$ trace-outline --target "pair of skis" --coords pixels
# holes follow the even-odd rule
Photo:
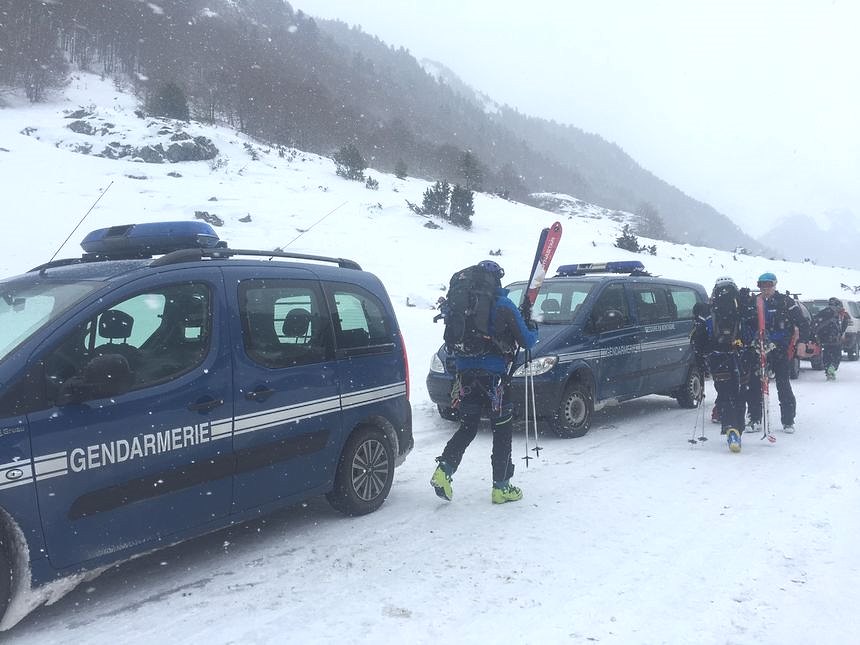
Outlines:
[[[556,222],[549,227],[542,230],[538,242],[526,290],[519,308],[528,323],[537,296],[546,276],[549,267],[561,238],[562,228],[560,222]],[[531,352],[529,348],[525,348],[525,360],[523,365],[525,389],[524,402],[525,437],[525,454],[524,458],[527,468],[531,459],[529,444],[530,424],[534,433],[534,447],[535,457],[539,457],[541,448],[538,444],[537,418],[533,376],[530,372]]]
[[[776,443],[776,437],[770,432],[769,409],[769,379],[767,369],[767,340],[766,327],[765,306],[763,294],[756,295],[756,304],[758,328],[757,341],[760,365],[761,395],[762,414],[761,419],[763,433],[761,439],[766,439],[772,443]]]

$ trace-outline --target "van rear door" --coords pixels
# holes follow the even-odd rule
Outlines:
[[[635,313],[642,335],[643,394],[674,391],[685,382],[692,359],[692,350],[689,338],[693,324],[692,310],[697,298],[695,289],[681,285],[670,285],[648,282],[629,284],[635,308]]]

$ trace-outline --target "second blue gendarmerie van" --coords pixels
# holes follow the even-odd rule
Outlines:
[[[86,253],[80,258],[52,262],[0,282],[0,610],[19,620],[26,610],[9,604],[61,577],[193,537],[324,492],[336,509],[354,516],[377,510],[389,493],[395,470],[413,447],[406,350],[392,305],[380,280],[351,260],[277,252],[228,249],[209,225],[198,221],[117,226],[92,232],[82,243]]]
[[[662,394],[676,398],[682,407],[695,407],[703,391],[703,376],[697,367],[689,339],[693,326],[693,306],[708,299],[704,287],[695,283],[650,276],[639,261],[621,261],[599,264],[576,264],[561,266],[556,276],[545,280],[534,305],[535,318],[539,321],[539,342],[532,351],[532,361],[526,366],[521,353],[514,362],[512,393],[522,402],[526,374],[533,378],[537,416],[549,422],[555,433],[562,437],[580,437],[589,431],[593,412],[609,404],[652,394]],[[452,357],[448,356],[443,345],[433,357],[427,383],[430,396],[443,418],[454,420],[458,417],[451,396],[454,373]],[[519,281],[508,286],[510,300],[520,303],[527,284]]]

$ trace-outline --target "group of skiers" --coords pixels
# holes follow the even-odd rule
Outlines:
[[[773,374],[779,402],[781,424],[784,432],[793,433],[795,428],[796,401],[790,382],[791,363],[795,344],[806,344],[814,339],[821,343],[827,380],[834,380],[841,356],[841,337],[847,325],[847,317],[838,298],[830,298],[827,307],[816,315],[811,324],[803,314],[796,300],[790,295],[776,290],[777,279],[774,273],[767,272],[758,277],[759,294],[755,295],[747,288],[738,288],[730,276],[716,279],[709,305],[697,304],[694,308],[695,325],[691,338],[697,360],[702,371],[711,375],[717,395],[712,420],[720,423],[730,451],[740,452],[743,430],[760,431],[770,440],[769,428],[763,425],[763,396],[768,390],[769,372]]]
[[[762,402],[771,371],[775,379],[783,432],[794,433],[796,402],[790,381],[792,343],[808,343],[815,334],[822,345],[828,380],[834,378],[841,354],[841,336],[847,324],[838,299],[831,298],[826,312],[819,312],[812,327],[791,294],[776,291],[777,277],[768,271],[757,278],[758,294],[737,286],[731,277],[717,278],[708,304],[698,302],[693,309],[694,328],[690,338],[701,373],[711,375],[717,394],[713,418],[720,422],[730,450],[739,453],[743,431],[758,431],[775,441],[762,417],[768,411]],[[488,413],[493,433],[491,462],[493,478],[491,501],[496,504],[522,500],[522,490],[510,482],[515,470],[511,459],[513,408],[509,393],[509,369],[518,348],[530,349],[538,340],[537,328],[531,321],[529,302],[525,299],[519,310],[507,296],[508,291],[500,285],[505,272],[495,261],[487,260],[453,275],[443,315],[446,323],[445,343],[454,356],[456,371],[452,401],[460,416],[460,426],[444,447],[430,481],[438,497],[450,501],[453,496],[452,480],[468,446],[475,439],[482,414]],[[457,308],[473,312],[471,316],[457,315]]]

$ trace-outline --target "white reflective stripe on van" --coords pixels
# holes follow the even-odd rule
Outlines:
[[[236,417],[234,434],[238,435],[264,429],[284,423],[300,421],[304,419],[367,405],[406,395],[406,385],[405,380],[397,383],[361,390],[340,396],[334,396],[307,402],[259,412]]]
[[[61,452],[52,454],[40,456],[34,460],[34,465],[35,475],[38,480],[48,479],[54,477],[67,474],[68,470],[67,452]]]
[[[676,338],[646,342],[641,344],[643,352],[644,351],[677,348],[681,348],[691,346],[689,338],[685,337],[681,339]]]
[[[342,397],[342,409],[350,409],[371,403],[395,398],[406,395],[406,386],[405,381],[398,383],[360,391],[346,395]]]
[[[236,417],[234,435],[238,435],[312,417],[338,411],[340,407],[339,395],[313,401],[276,408]]]
[[[210,425],[210,431],[211,441],[232,437],[233,431],[233,419],[224,419],[222,420],[213,421]]]
[[[680,339],[676,338],[670,339],[650,341],[642,343],[632,343],[628,345],[623,345],[615,346],[609,345],[600,349],[592,349],[558,355],[558,363],[568,363],[577,360],[591,360],[603,358],[622,353],[639,353],[645,351],[649,351],[678,348],[682,348],[690,346],[689,338],[685,337]]]

